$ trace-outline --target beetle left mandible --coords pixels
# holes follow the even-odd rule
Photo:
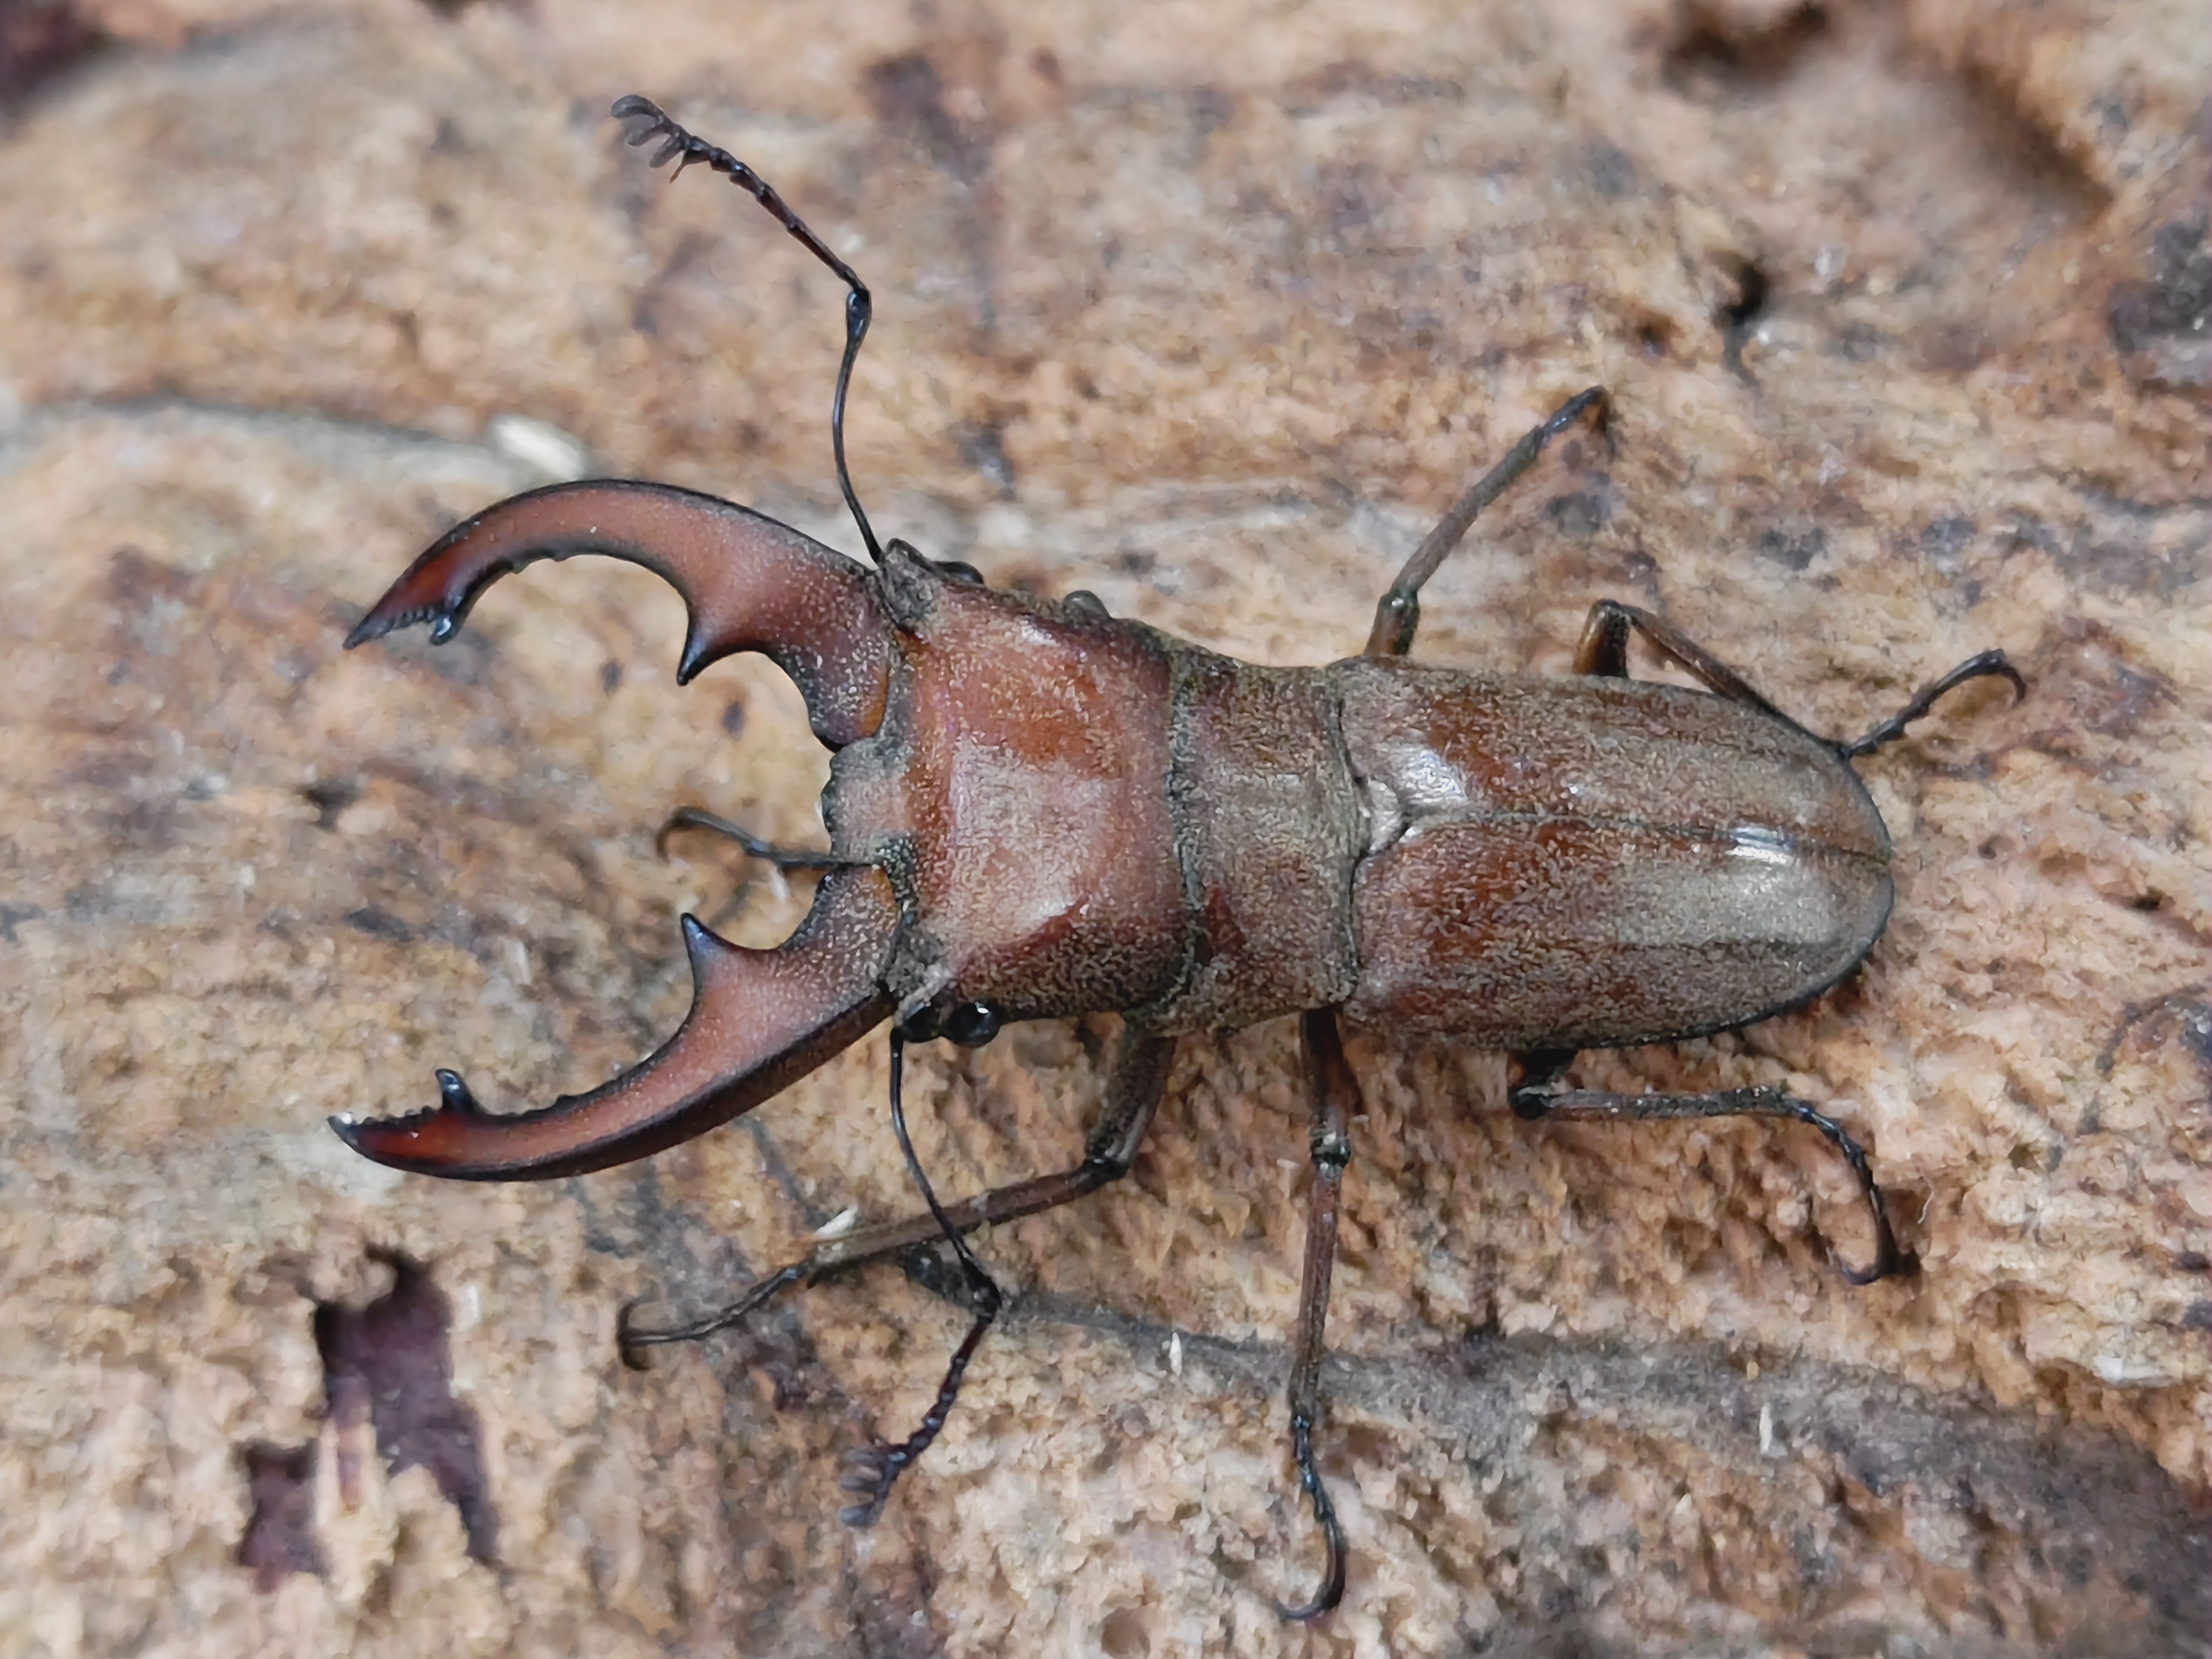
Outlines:
[[[739,949],[685,917],[695,1000],[678,1033],[644,1062],[592,1091],[521,1115],[485,1114],[456,1073],[439,1072],[441,1104],[408,1117],[334,1125],[365,1156],[403,1170],[467,1180],[538,1179],[599,1170],[657,1152],[742,1114],[890,1019],[892,1121],[926,1212],[826,1241],[712,1317],[676,1331],[625,1331],[625,1348],[700,1336],[738,1321],[786,1287],[945,1237],[959,1255],[975,1316],[915,1434],[860,1454],[847,1518],[865,1525],[943,1425],[1001,1296],[963,1235],[1070,1201],[1127,1174],[1164,1091],[1177,1037],[1297,1013],[1310,1086],[1314,1176],[1290,1390],[1292,1457],[1328,1546],[1321,1588],[1287,1617],[1316,1617],[1341,1599],[1346,1553],[1312,1449],[1339,1194],[1360,1097],[1338,1024],[1455,1039],[1517,1056],[1510,1101],[1521,1116],[1613,1120],[1759,1115],[1816,1128],[1850,1163],[1874,1221],[1875,1254],[1855,1283],[1908,1270],[1864,1152],[1837,1121],[1776,1088],[1626,1096],[1561,1085],[1577,1050],[1669,1041],[1740,1026],[1808,1001],[1865,959],[1892,905],[1889,835],[1849,763],[1896,738],[1949,689],[1981,676],[2025,683],[2000,651],[1969,658],[1856,740],[1814,737],[1662,617],[1607,600],[1594,606],[1570,679],[1549,680],[1411,665],[1420,589],[1481,511],[1573,422],[1607,413],[1601,388],[1571,398],[1452,507],[1382,597],[1364,654],[1316,669],[1249,665],[1108,613],[1087,593],[1055,603],[989,590],[972,571],[876,538],[844,465],[845,395],[872,311],[867,288],[748,167],[633,96],[613,106],[665,161],[706,165],[742,185],[848,288],[847,340],[831,412],[837,478],[872,562],[865,567],[741,507],[667,486],[609,480],[556,486],[501,501],[454,529],[420,556],[351,631],[349,647],[421,621],[447,640],[490,582],[534,561],[592,552],[646,565],[678,588],[690,616],[679,682],[732,652],[763,652],[794,679],[833,763],[823,803],[829,854],[783,853],[697,811],[671,821],[727,830],[759,858],[824,872],[806,921],[774,951]],[[1113,1011],[1126,1019],[1103,1114],[1075,1167],[942,1205],[912,1155],[899,1097],[904,1044],[938,1036],[977,1045],[1008,1021]],[[1626,678],[1632,634],[1690,674],[1702,692]]]

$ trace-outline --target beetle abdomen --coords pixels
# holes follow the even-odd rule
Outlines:
[[[1367,849],[1353,878],[1352,908],[1361,971],[1345,1012],[1362,1024],[1467,1038],[1511,1050],[1621,1046],[1743,1024],[1814,995],[1863,959],[1886,921],[1892,896],[1887,834],[1859,781],[1831,749],[1762,711],[1678,687],[1610,678],[1537,682],[1366,660],[1336,665],[1346,744],[1367,809]]]
[[[1888,913],[1892,884],[1881,865],[1823,848],[1788,847],[1754,836],[1724,841],[1649,825],[1559,820],[1447,823],[1420,829],[1360,868],[1353,896],[1363,971],[1346,1012],[1355,1021],[1395,1030],[1458,1036],[1510,1050],[1623,1046],[1739,1025],[1806,999],[1831,983],[1864,957]]]

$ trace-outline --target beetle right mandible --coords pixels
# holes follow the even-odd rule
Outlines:
[[[691,619],[678,680],[736,651],[764,652],[794,679],[834,762],[822,805],[830,852],[785,853],[696,811],[671,820],[726,830],[760,858],[825,872],[806,921],[773,951],[733,947],[685,917],[696,996],[684,1026],[647,1060],[592,1091],[517,1115],[484,1114],[457,1073],[440,1072],[441,1104],[409,1117],[335,1125],[363,1155],[402,1170],[468,1180],[534,1180],[602,1169],[657,1152],[735,1117],[890,1019],[892,1120],[927,1212],[826,1241],[719,1314],[678,1331],[626,1332],[626,1346],[707,1334],[795,1283],[946,1238],[966,1273],[975,1317],[916,1432],[860,1454],[848,1518],[865,1524],[939,1430],[1001,1296],[962,1235],[1070,1201],[1127,1174],[1162,1095],[1178,1037],[1297,1014],[1310,1087],[1314,1176],[1289,1393],[1292,1456],[1328,1547],[1320,1589],[1287,1617],[1313,1618],[1341,1599],[1346,1552],[1312,1448],[1340,1190],[1361,1093],[1339,1040],[1339,1023],[1468,1042],[1517,1057],[1510,1102],[1521,1116],[1613,1120],[1759,1115],[1810,1126],[1849,1160],[1873,1218],[1876,1250],[1856,1283],[1908,1268],[1863,1151],[1835,1120],[1777,1088],[1629,1096],[1563,1086],[1577,1050],[1665,1042],[1741,1026],[1813,999],[1866,958],[1892,906],[1889,835],[1850,763],[1897,737],[1950,688],[1984,675],[2025,684],[2000,651],[1969,658],[1856,740],[1814,736],[1661,617],[1607,600],[1594,606],[1569,679],[1542,679],[1412,665],[1419,590],[1485,507],[1570,424],[1607,412],[1600,387],[1571,397],[1450,509],[1384,594],[1364,655],[1315,669],[1255,667],[1109,613],[1088,593],[1055,603],[990,590],[974,570],[877,540],[844,465],[844,400],[872,305],[866,286],[751,169],[635,96],[613,106],[669,159],[732,177],[848,287],[847,340],[831,413],[837,480],[872,562],[865,567],[741,507],[667,486],[613,480],[554,486],[493,505],[428,548],[351,631],[349,647],[420,621],[442,642],[492,580],[537,560],[596,552],[653,568],[684,594]],[[1113,1011],[1127,1022],[1103,1113],[1076,1167],[941,1205],[913,1157],[898,1096],[903,1046],[920,1040],[987,1042],[1005,1022]],[[1632,634],[1688,673],[1704,691],[1626,678]]]

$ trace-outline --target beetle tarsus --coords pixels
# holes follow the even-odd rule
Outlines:
[[[641,1351],[651,1346],[699,1340],[740,1322],[787,1288],[941,1242],[946,1220],[959,1232],[1056,1208],[1126,1176],[1164,1094],[1176,1040],[1126,1030],[1109,1070],[1103,1111],[1086,1139],[1085,1157],[1074,1167],[988,1191],[951,1206],[825,1238],[805,1257],[760,1280],[732,1304],[689,1324],[660,1329],[641,1329],[633,1322],[636,1303],[625,1305],[618,1319],[617,1338],[625,1364],[644,1370]],[[980,1320],[971,1328],[922,1432],[896,1448],[881,1440],[849,1455],[850,1471],[846,1489],[866,1493],[870,1501],[848,1507],[846,1517],[858,1526],[869,1524],[880,1511],[893,1483],[941,1428],[966,1366],[989,1321]],[[978,1315],[988,1300],[997,1312],[998,1288],[984,1275],[982,1292],[969,1281],[969,1306]]]
[[[1326,1559],[1322,1579],[1313,1597],[1304,1604],[1291,1605],[1276,1601],[1276,1610],[1286,1621],[1310,1622],[1334,1610],[1341,1601],[1346,1581],[1347,1552],[1340,1525],[1317,1466],[1312,1447],[1311,1419],[1294,1417],[1292,1426],[1293,1453],[1302,1486],[1309,1497],[1317,1527],[1323,1536]]]
[[[1310,1601],[1295,1607],[1276,1603],[1284,1618],[1304,1622],[1318,1617],[1337,1606],[1345,1587],[1346,1545],[1313,1452],[1312,1431],[1321,1408],[1320,1377],[1343,1177],[1350,1159],[1349,1126],[1362,1110],[1362,1094],[1343,1051],[1335,1011],[1327,1008],[1307,1012],[1301,1018],[1302,1050],[1310,1103],[1309,1149],[1314,1169],[1288,1395],[1294,1462],[1324,1539],[1328,1557],[1322,1583]]]
[[[2007,679],[2014,688],[2015,706],[2027,694],[2027,682],[2002,649],[1990,649],[1975,654],[1921,689],[1899,711],[1882,721],[1858,738],[1835,745],[1839,755],[1847,761],[1863,756],[1902,737],[1909,725],[1930,712],[1936,702],[1958,686],[1977,678],[1995,677]]]
[[[787,1266],[750,1287],[737,1301],[703,1318],[677,1328],[639,1329],[633,1322],[638,1302],[625,1303],[617,1318],[617,1348],[625,1364],[635,1370],[646,1369],[640,1351],[651,1346],[699,1340],[741,1322],[785,1289],[805,1281],[810,1276],[810,1264],[804,1261]]]

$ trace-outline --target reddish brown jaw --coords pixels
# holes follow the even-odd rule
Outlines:
[[[456,527],[418,557],[353,629],[344,642],[349,649],[415,623],[428,622],[434,643],[451,639],[484,588],[501,577],[539,560],[596,553],[639,564],[665,577],[686,601],[690,625],[678,677],[684,684],[720,657],[750,649],[770,656],[799,686],[817,737],[835,749],[874,732],[883,715],[891,654],[890,626],[878,608],[868,569],[782,525],[718,499],[666,486],[620,480],[555,485],[504,501]]]
[[[730,945],[688,915],[683,926],[695,981],[692,1007],[675,1035],[647,1060],[595,1089],[534,1111],[498,1116],[483,1112],[457,1073],[440,1071],[441,1104],[406,1116],[367,1121],[333,1117],[332,1128],[364,1157],[403,1170],[469,1180],[544,1179],[591,1171],[649,1155],[728,1121],[826,1061],[885,1018],[893,1005],[878,980],[899,929],[899,911],[888,877],[872,866],[851,866],[826,876],[810,914],[790,939],[771,951]]]
[[[535,1111],[501,1116],[483,1113],[458,1073],[439,1072],[441,1104],[402,1118],[363,1122],[334,1118],[334,1129],[364,1156],[398,1169],[463,1179],[533,1179],[580,1173],[648,1155],[738,1115],[840,1051],[886,1015],[892,1003],[878,981],[899,930],[900,915],[888,878],[878,869],[854,865],[826,877],[808,918],[785,945],[768,952],[731,946],[688,916],[683,924],[695,982],[693,1007],[678,1032],[648,1060],[598,1088]],[[627,560],[659,573],[683,595],[690,618],[679,682],[732,652],[758,650],[781,666],[803,692],[815,732],[833,749],[873,733],[883,720],[894,647],[869,570],[784,526],[723,501],[667,486],[617,480],[554,486],[504,501],[458,526],[422,554],[349,633],[349,649],[419,621],[430,623],[434,642],[449,640],[490,583],[538,560],[591,553]]]

